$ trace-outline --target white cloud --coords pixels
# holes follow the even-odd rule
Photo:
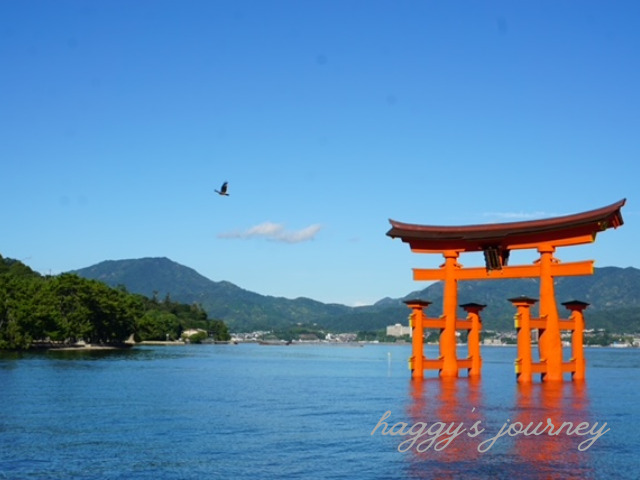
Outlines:
[[[276,238],[284,232],[284,226],[281,224],[277,224],[269,222],[267,222],[254,226],[247,230],[241,235],[243,238],[258,237]]]
[[[317,224],[314,224],[300,230],[291,232],[283,231],[278,234],[276,239],[282,241],[289,243],[297,243],[312,240],[320,230],[321,226]]]
[[[265,222],[243,231],[239,231],[227,232],[219,234],[217,238],[236,239],[265,238],[269,240],[287,243],[298,243],[313,240],[322,227],[318,224],[314,224],[299,230],[293,231],[286,230],[283,224],[269,222]]]

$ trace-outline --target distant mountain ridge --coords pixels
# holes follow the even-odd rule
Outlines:
[[[199,303],[212,318],[224,320],[232,331],[270,330],[289,327],[298,323],[313,324],[335,331],[379,330],[387,325],[406,322],[409,311],[401,301],[414,296],[433,302],[426,313],[433,317],[441,315],[443,286],[440,281],[398,299],[384,298],[370,306],[352,307],[336,304],[327,304],[308,298],[290,299],[263,295],[243,289],[227,281],[212,281],[191,268],[179,264],[165,257],[140,258],[142,259],[110,260],[71,272],[87,278],[99,280],[111,286],[124,286],[128,291],[163,300],[168,294],[172,300],[187,303]],[[640,270],[635,268],[604,267],[596,268],[593,276],[557,278],[555,284],[560,316],[566,316],[560,302],[576,299],[592,304],[586,312],[587,327],[629,332],[640,331]],[[507,299],[521,294],[538,298],[539,284],[538,279],[512,279],[507,280],[473,281],[459,282],[458,303],[476,302],[488,305],[482,314],[485,329],[512,330],[514,309]]]
[[[316,323],[331,316],[342,315],[349,311],[350,307],[334,304],[326,304],[306,298],[290,299],[261,295],[241,288],[227,281],[211,281],[194,270],[174,262],[166,257],[125,260],[111,260],[71,272],[84,277],[102,281],[112,286],[124,285],[128,291],[151,297],[156,296],[160,301],[168,294],[173,300],[185,303],[200,303],[210,317],[224,320],[233,331],[270,330],[276,328],[284,328],[296,323]]]

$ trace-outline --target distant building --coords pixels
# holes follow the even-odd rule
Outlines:
[[[315,342],[319,341],[319,339],[316,334],[305,333],[299,335],[299,340],[305,342],[303,341],[310,342]]]
[[[182,338],[188,338],[194,335],[202,333],[206,334],[207,332],[206,330],[200,329],[187,329],[182,332]]]
[[[332,342],[344,342],[344,343],[357,341],[357,333],[344,333],[336,334],[326,333],[325,340]]]
[[[386,327],[386,332],[387,336],[402,337],[406,335],[411,335],[411,327],[402,325],[398,323],[397,324]]]

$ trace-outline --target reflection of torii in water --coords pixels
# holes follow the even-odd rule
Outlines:
[[[220,190],[217,190],[216,188],[215,192],[223,196],[229,196],[228,192],[227,194],[228,183],[226,180],[222,185]]]

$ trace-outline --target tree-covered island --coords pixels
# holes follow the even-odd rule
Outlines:
[[[185,329],[198,329],[208,332],[208,338],[217,341],[228,341],[230,337],[227,327],[223,321],[208,318],[207,314],[198,304],[188,305],[174,302],[167,296],[163,301],[127,292],[125,288],[112,288],[99,281],[86,279],[73,274],[63,274],[55,276],[43,276],[17,260],[3,258],[0,254],[0,349],[29,349],[37,346],[70,345],[82,341],[92,344],[109,345],[121,345],[133,335],[136,341],[178,339]]]

